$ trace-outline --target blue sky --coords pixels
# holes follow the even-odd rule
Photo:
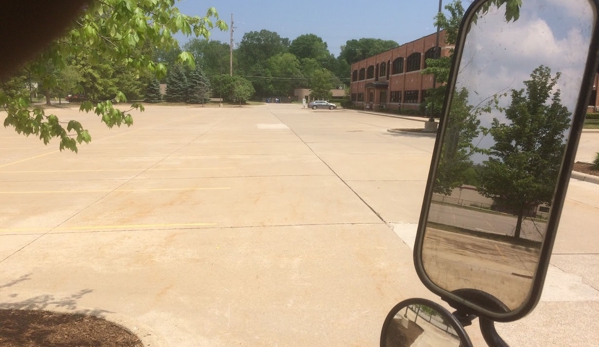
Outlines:
[[[207,8],[215,7],[222,19],[229,23],[232,12],[234,14],[235,28],[235,43],[239,44],[245,32],[267,30],[276,32],[281,36],[292,40],[300,35],[312,33],[322,38],[327,44],[330,52],[337,56],[340,51],[340,46],[350,39],[373,38],[397,41],[400,45],[437,31],[433,24],[433,18],[437,11],[439,2],[435,0],[380,0],[376,1],[306,0],[300,2],[264,0],[228,0],[208,1],[184,0],[177,3],[180,11],[188,15],[205,15]],[[229,32],[214,30],[210,39],[229,43]],[[189,39],[184,36],[177,36],[182,45]],[[443,7],[452,1],[443,0]],[[465,7],[471,2],[466,0],[462,2]]]

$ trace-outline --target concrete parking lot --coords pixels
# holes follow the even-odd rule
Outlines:
[[[108,130],[95,115],[80,114],[74,109],[56,109],[57,115],[81,120],[91,131],[93,143],[81,146],[79,154],[59,152],[55,143],[45,147],[39,140],[16,135],[12,129],[0,129],[0,308],[48,309],[75,312],[90,312],[119,320],[157,346],[378,346],[381,325],[388,311],[398,302],[409,297],[436,298],[422,286],[412,266],[411,241],[416,228],[435,138],[386,132],[390,128],[422,127],[422,122],[343,110],[306,110],[297,105],[271,104],[239,108],[216,108],[152,106],[135,115],[134,127]],[[599,317],[599,234],[595,232],[599,213],[599,185],[572,180],[548,280],[548,290],[535,312],[520,322],[500,325],[498,329],[513,346],[590,346],[599,339],[596,323]],[[585,147],[599,142],[599,133],[584,134]],[[469,328],[475,340],[480,341],[475,329]]]

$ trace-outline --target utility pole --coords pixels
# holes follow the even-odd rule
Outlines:
[[[234,26],[233,14],[231,14],[230,34],[230,76],[233,76],[233,53],[234,41],[233,36],[235,27]]]

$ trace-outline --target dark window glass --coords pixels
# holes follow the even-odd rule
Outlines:
[[[379,76],[382,76],[380,77],[386,76],[387,73],[386,68],[386,63],[382,62],[384,63],[381,63],[380,67]]]
[[[402,57],[395,59],[393,63],[392,73],[394,74],[403,73],[403,70],[404,58]]]
[[[359,80],[364,80],[365,78],[365,70],[363,67],[359,72]]]
[[[419,90],[413,90],[411,91],[405,91],[404,96],[404,102],[407,103],[418,103]]]
[[[352,93],[351,96],[351,101],[356,101],[357,99],[357,95],[356,93]]]
[[[369,66],[367,70],[367,75],[366,79],[369,79],[374,78],[374,66]]]
[[[406,73],[407,72],[415,71],[420,70],[421,66],[421,53],[417,52],[414,53],[412,53],[407,59]]]
[[[380,93],[379,102],[382,103],[386,103],[387,101],[387,92],[385,91],[381,91]]]
[[[397,103],[401,102],[401,96],[402,92],[400,91],[394,91],[390,93],[390,102],[397,102]]]
[[[362,93],[358,93],[358,101],[362,102],[363,100],[364,102],[364,94]]]
[[[352,81],[357,81],[358,79],[358,71],[356,70],[354,70],[352,74]]]

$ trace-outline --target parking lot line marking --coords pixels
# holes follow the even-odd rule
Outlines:
[[[1,165],[0,164],[0,168],[6,167],[12,165],[27,161],[31,160],[45,156],[52,154],[58,153],[60,151],[53,151],[48,153],[47,153],[31,157],[23,159],[13,162],[8,163]]]
[[[495,245],[495,247],[501,256],[505,259],[505,257],[503,253],[501,251],[497,245]]]
[[[147,169],[143,168],[133,169],[93,169],[71,170],[0,170],[0,173],[75,173],[98,172],[133,172],[142,171],[146,170],[147,172],[152,171],[174,171],[197,170],[215,170],[236,169],[236,167],[208,167],[204,168],[200,167],[194,167],[190,168],[153,168]]]
[[[133,189],[115,189],[113,190],[109,189],[87,190],[68,190],[60,191],[62,190],[42,191],[16,191],[12,192],[8,191],[1,191],[0,194],[42,194],[65,193],[87,193],[110,192],[142,192],[165,191],[190,191],[213,190],[228,190],[232,188],[228,187],[203,187],[201,188],[167,188]]]
[[[139,224],[117,225],[110,225],[88,226],[60,228],[51,230],[52,228],[47,227],[31,228],[16,228],[0,229],[0,232],[6,233],[7,232],[23,232],[34,231],[53,232],[74,231],[97,230],[115,230],[119,229],[146,228],[171,228],[192,227],[196,227],[217,226],[219,223],[175,223],[171,224]]]

